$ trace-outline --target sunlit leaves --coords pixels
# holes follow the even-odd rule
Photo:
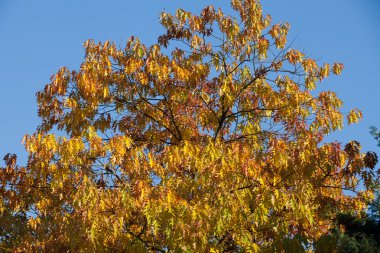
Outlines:
[[[286,53],[286,58],[289,62],[290,63],[295,65],[297,63],[302,62],[303,56],[304,58],[304,54],[296,50],[292,49]]]
[[[274,40],[275,42],[276,47],[281,49],[285,47],[287,40],[287,35],[290,27],[291,26],[287,23],[283,24],[279,24],[273,25],[269,32],[269,33]]]
[[[302,66],[304,70],[307,74],[312,73],[314,73],[317,69],[318,67],[315,60],[313,59],[307,58],[302,61]]]
[[[259,53],[259,57],[262,58],[266,58],[267,56],[267,52],[269,45],[269,41],[267,39],[261,38],[260,38],[257,43],[257,48]]]
[[[347,118],[349,124],[356,123],[362,118],[362,114],[361,111],[356,108],[352,110],[348,113]]]
[[[333,66],[333,73],[337,75],[341,75],[340,74],[343,69],[343,64],[339,63],[335,63]]]
[[[265,16],[258,1],[232,0],[233,17],[209,5],[198,16],[181,9],[172,14],[162,12],[160,21],[166,30],[158,39],[158,44],[148,47],[133,35],[122,49],[110,42],[96,43],[91,40],[84,43],[85,58],[78,71],[61,68],[42,92],[37,93],[38,113],[42,122],[35,133],[24,137],[24,143],[29,155],[26,167],[18,167],[15,156],[9,155],[5,158],[6,167],[0,170],[1,211],[17,224],[17,243],[6,241],[17,251],[46,251],[58,248],[62,251],[85,252],[97,251],[112,252],[240,252],[281,251],[299,246],[296,235],[310,241],[327,232],[336,211],[354,210],[359,212],[371,196],[377,158],[373,153],[362,154],[358,143],[352,142],[344,149],[337,143],[324,143],[324,136],[343,127],[342,102],[334,92],[313,90],[331,73],[340,74],[343,64],[321,64],[298,50],[286,48],[289,24],[271,24],[270,15]],[[357,109],[347,114],[348,123],[355,123],[362,115]],[[355,196],[345,196],[344,190],[355,192]],[[360,179],[366,188],[358,192]]]

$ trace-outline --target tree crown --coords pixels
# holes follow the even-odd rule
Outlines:
[[[167,31],[149,48],[132,36],[121,50],[113,42],[97,43],[89,40],[84,44],[85,58],[79,70],[60,69],[42,91],[37,94],[38,112],[42,122],[35,134],[25,136],[24,141],[29,157],[26,167],[17,166],[15,156],[5,156],[6,166],[0,173],[2,200],[1,210],[21,231],[17,237],[11,228],[3,232],[0,242],[20,250],[56,249],[82,251],[90,250],[147,252],[186,251],[230,252],[284,250],[290,247],[302,247],[302,239],[312,240],[327,232],[337,211],[353,210],[360,212],[371,197],[375,174],[373,170],[377,160],[373,153],[362,154],[358,143],[354,141],[343,147],[338,143],[323,143],[323,136],[343,127],[344,116],[340,110],[342,101],[332,91],[314,92],[315,87],[331,74],[340,74],[343,68],[341,63],[318,65],[317,61],[286,44],[289,24],[271,24],[271,17],[263,14],[259,0],[231,0],[231,6],[237,16],[225,15],[222,10],[208,5],[198,16],[181,9],[174,14],[162,13],[160,21]],[[347,114],[347,123],[356,123],[361,116],[360,110],[354,109]],[[354,196],[344,195],[344,189],[356,192]],[[64,136],[58,137],[52,133],[63,130]],[[364,182],[365,189],[359,191],[359,182]]]

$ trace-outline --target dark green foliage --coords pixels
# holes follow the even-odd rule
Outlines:
[[[341,253],[380,253],[380,215],[380,199],[378,196],[375,201],[369,206],[369,212],[366,217],[360,218],[351,214],[341,214],[336,217],[337,225],[330,235],[323,236],[315,243],[315,251],[318,253],[328,253],[332,252]],[[339,228],[344,228],[343,231]]]
[[[374,140],[377,140],[379,148],[380,146],[380,133],[376,127],[372,126],[370,129],[372,130],[370,131],[371,135],[376,139]]]

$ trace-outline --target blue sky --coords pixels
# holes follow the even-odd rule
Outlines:
[[[163,31],[158,22],[160,11],[165,10],[171,12],[178,8],[182,8],[197,12],[204,6],[214,2],[214,6],[226,5],[228,1],[213,1],[197,0],[193,1],[177,0],[166,1],[150,0],[133,1],[119,0],[108,1],[92,0],[37,0],[33,1],[19,0],[0,0],[0,156],[10,153],[17,153],[23,162],[26,154],[20,142],[24,134],[33,132],[39,123],[35,98],[35,93],[43,88],[51,76],[62,66],[77,70],[83,58],[83,42],[89,38],[99,41],[111,40],[122,46],[130,35],[138,36],[145,44],[152,44]],[[369,132],[369,126],[374,125],[380,127],[380,80],[380,29],[375,25],[380,23],[380,4],[378,0],[321,0],[317,1],[307,0],[262,0],[265,12],[270,14],[274,22],[285,21],[291,24],[290,39],[295,38],[294,47],[303,50],[310,56],[328,62],[338,61],[344,63],[345,69],[342,76],[330,78],[322,84],[322,88],[334,90],[344,102],[344,111],[356,106],[363,111],[364,117],[359,124],[347,127],[342,131],[329,136],[328,140],[337,140],[344,142],[355,139],[361,142],[364,150],[380,151]]]

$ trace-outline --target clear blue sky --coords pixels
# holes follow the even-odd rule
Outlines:
[[[229,1],[196,1],[174,0],[169,1],[147,0],[136,1],[116,0],[109,1],[91,0],[0,0],[0,157],[9,152],[18,154],[23,162],[26,156],[21,141],[23,135],[34,131],[39,122],[36,111],[35,93],[43,88],[51,76],[63,65],[77,70],[83,58],[83,42],[89,38],[102,41],[111,40],[122,46],[130,35],[138,36],[146,44],[155,43],[162,30],[158,23],[159,13],[163,10],[172,11],[179,7],[197,12],[204,6],[213,2],[216,7]],[[324,88],[336,91],[345,104],[345,111],[355,106],[363,111],[364,119],[357,125],[348,127],[344,130],[329,137],[329,140],[337,139],[343,142],[353,139],[360,141],[364,150],[380,151],[375,142],[368,132],[371,125],[380,126],[380,29],[375,25],[380,23],[380,2],[376,0],[262,0],[265,12],[270,14],[275,22],[286,21],[291,24],[290,38],[296,38],[294,46],[305,51],[310,56],[329,62],[339,61],[345,63],[345,70],[340,78],[330,78],[322,84]]]

